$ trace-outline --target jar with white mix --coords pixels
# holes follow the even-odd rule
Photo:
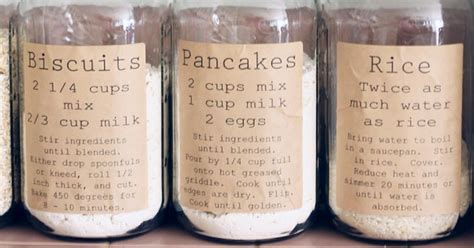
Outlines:
[[[167,200],[166,176],[168,141],[168,81],[170,41],[169,2],[161,0],[113,0],[102,1],[80,0],[65,1],[55,0],[25,0],[20,3],[18,35],[19,44],[21,140],[22,146],[22,198],[30,221],[38,229],[44,232],[65,237],[95,239],[125,237],[142,233],[152,229],[162,217]]]
[[[14,140],[15,133],[14,124],[14,116],[12,115],[13,107],[11,95],[12,97],[13,80],[11,80],[11,54],[10,43],[11,33],[9,29],[10,22],[17,12],[18,1],[9,0],[7,1],[0,1],[0,12],[1,16],[0,21],[0,94],[0,181],[0,226],[6,225],[13,217],[13,213],[15,209],[16,201],[15,196],[17,192],[14,188],[16,175],[14,149],[15,145]]]
[[[312,0],[273,1],[257,0],[232,1],[228,0],[211,1],[179,0],[175,2],[173,33],[175,48],[174,70],[175,74],[173,91],[174,103],[174,188],[173,199],[179,220],[185,228],[199,235],[219,240],[239,242],[264,241],[293,236],[305,230],[316,205],[316,69],[315,56],[316,34],[316,9]]]
[[[328,123],[329,204],[334,217],[334,222],[341,231],[357,237],[379,240],[402,241],[426,241],[448,236],[463,226],[472,206],[472,192],[471,165],[473,118],[471,111],[473,105],[472,86],[472,7],[468,0],[422,0],[418,1],[360,0],[321,0],[319,4],[322,18],[320,33],[327,35],[321,38],[321,57],[327,57],[326,70],[328,74],[321,92],[328,97]]]

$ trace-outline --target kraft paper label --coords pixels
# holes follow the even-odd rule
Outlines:
[[[302,83],[303,43],[251,45],[213,44],[191,42],[180,40],[178,46],[178,81],[177,85],[178,99],[178,143],[179,199],[182,205],[189,208],[218,214],[248,212],[261,213],[276,212],[300,208],[302,204]]]
[[[24,151],[23,158],[26,185],[24,193],[29,207],[36,210],[59,213],[101,214],[122,213],[146,209],[148,205],[148,191],[146,109],[146,73],[145,44],[106,46],[60,46],[26,43],[23,48],[24,100],[24,110],[22,114]]]
[[[336,179],[337,203],[339,208],[363,214],[386,215],[401,215],[405,216],[458,213],[460,205],[460,194],[462,141],[461,137],[463,68],[463,44],[440,46],[378,46],[337,43],[337,92],[336,165]]]

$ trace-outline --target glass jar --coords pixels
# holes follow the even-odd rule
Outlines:
[[[316,73],[315,52],[316,40],[315,3],[310,0],[272,1],[209,1],[179,0],[175,2],[173,32],[175,48],[173,97],[174,107],[174,188],[173,199],[179,220],[186,229],[199,235],[223,241],[239,242],[266,241],[295,235],[305,230],[316,204]]]
[[[11,71],[11,54],[10,43],[11,33],[9,29],[10,22],[17,13],[17,9],[18,1],[7,0],[9,1],[0,1],[0,12],[3,16],[0,19],[0,46],[1,46],[0,71],[0,155],[0,228],[10,222],[13,217],[15,209],[17,192],[15,188],[16,182],[15,178],[17,177],[15,166],[14,140],[15,136],[14,122],[15,120],[12,114],[14,107],[12,103],[13,87],[13,83]]]
[[[170,43],[169,2],[156,0],[88,1],[25,0],[20,2],[20,15],[18,35],[19,45],[21,140],[22,146],[23,202],[30,221],[38,229],[44,232],[65,237],[95,239],[125,237],[142,233],[151,230],[162,216],[167,200],[166,174],[168,144],[167,103],[169,88],[167,59],[169,55]]]
[[[321,67],[327,77],[321,89],[322,95],[327,95],[327,116],[329,179],[329,202],[335,224],[341,231],[357,237],[379,240],[404,241],[426,241],[448,236],[466,220],[472,205],[471,157],[472,145],[472,68],[472,5],[466,0],[377,1],[367,0],[321,0],[319,4],[322,20],[320,27],[322,49],[319,55],[327,61]]]

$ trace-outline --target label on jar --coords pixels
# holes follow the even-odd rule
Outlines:
[[[58,213],[85,214],[116,214],[146,209],[148,205],[148,189],[146,109],[146,68],[145,44],[102,46],[61,46],[25,43],[23,56],[24,94],[24,107],[22,115],[24,152],[23,159],[25,174],[25,195],[28,207],[35,210]]]
[[[302,84],[303,48],[302,43],[248,45],[199,43],[180,40],[178,46],[178,81],[177,85],[178,99],[178,160],[179,200],[182,205],[189,208],[217,214],[247,212],[261,213],[276,212],[300,208],[302,204]]]
[[[461,160],[462,148],[461,136],[463,73],[463,44],[439,46],[380,46],[337,43],[337,90],[336,163],[336,184],[337,204],[339,208],[363,214],[384,215],[400,215],[407,216],[455,213],[459,211],[460,199],[461,166],[470,166]]]

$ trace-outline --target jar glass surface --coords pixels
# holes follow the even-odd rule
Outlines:
[[[36,228],[44,232],[65,237],[95,239],[124,237],[138,234],[151,230],[162,219],[168,196],[167,177],[169,140],[168,107],[167,101],[169,88],[168,63],[171,48],[169,14],[170,1],[147,0],[109,1],[25,1],[20,2],[18,26],[18,60],[20,79],[19,95],[20,103],[22,198],[29,219]]]
[[[321,96],[325,96],[326,115],[324,128],[327,135],[328,195],[334,223],[343,232],[362,238],[399,241],[426,241],[448,236],[468,219],[472,204],[472,113],[472,7],[470,2],[462,0],[450,1],[427,0],[421,1],[405,1],[321,0],[319,4],[322,20],[319,27],[321,49],[319,54],[326,62],[320,64],[322,72]],[[426,120],[432,120],[432,125],[423,125]],[[430,92],[431,87],[438,88]],[[443,102],[443,108],[437,106]]]
[[[0,44],[1,48],[0,77],[0,141],[0,152],[2,155],[0,159],[0,226],[6,225],[13,217],[15,207],[17,191],[15,187],[17,181],[16,167],[14,149],[15,145],[14,141],[15,137],[14,119],[12,99],[12,87],[14,87],[14,83],[12,79],[11,67],[10,42],[11,34],[9,29],[10,21],[16,16],[18,1],[0,1],[0,12],[2,16],[0,19]]]
[[[186,0],[174,2],[173,38],[175,46],[174,53],[173,119],[174,134],[173,199],[180,223],[190,231],[209,238],[233,242],[265,241],[291,236],[302,232],[307,226],[316,204],[316,74],[315,49],[316,44],[315,5],[313,1],[199,1]],[[259,101],[285,101],[295,112],[293,119],[286,106],[271,106]],[[261,63],[261,71],[243,67],[254,66],[255,55]],[[296,70],[286,63],[295,58],[299,61]],[[274,68],[268,62],[274,58]],[[258,109],[255,104],[265,104]],[[270,87],[278,88],[271,93]],[[277,73],[287,72],[280,77]],[[290,144],[297,144],[288,150]]]

